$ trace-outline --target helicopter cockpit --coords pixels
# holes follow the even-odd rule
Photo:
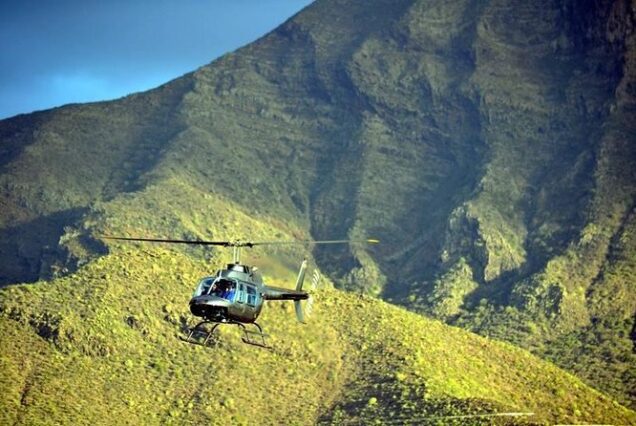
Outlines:
[[[216,296],[231,301],[233,301],[237,289],[236,281],[223,277],[207,277],[202,279],[197,287],[193,296],[196,297],[206,295]]]

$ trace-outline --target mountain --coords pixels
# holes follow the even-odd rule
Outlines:
[[[448,326],[370,297],[335,290],[327,284],[316,291],[307,325],[296,322],[291,304],[271,301],[261,316],[272,350],[242,344],[235,330],[223,329],[216,347],[210,348],[183,343],[178,338],[185,323],[194,321],[187,312],[188,284],[205,273],[210,264],[162,247],[115,245],[108,254],[71,275],[51,283],[12,286],[0,292],[0,355],[1,369],[0,417],[2,424],[164,424],[168,423],[217,424],[330,424],[367,423],[379,419],[410,424],[491,424],[498,419],[510,424],[578,423],[582,422],[626,424],[636,422],[636,415],[564,371],[515,347]],[[508,413],[533,414],[503,417]]]
[[[377,248],[315,249],[312,258],[339,288],[376,295],[410,309],[528,349],[570,371],[630,407],[636,404],[635,354],[636,269],[636,129],[634,3],[626,1],[514,1],[319,0],[263,38],[159,88],[111,102],[68,106],[0,121],[0,280],[5,284],[55,279],[93,264],[111,250],[97,236],[109,234],[195,238],[314,239],[372,236],[383,241]],[[283,272],[295,254],[282,251],[275,260]],[[187,255],[203,260],[218,254],[187,249]]]

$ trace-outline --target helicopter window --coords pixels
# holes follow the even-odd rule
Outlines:
[[[214,282],[211,289],[210,294],[219,297],[226,299],[230,301],[233,301],[236,291],[236,284],[234,281],[222,278]]]
[[[237,301],[240,303],[246,303],[246,298],[245,287],[243,284],[239,284],[238,296]]]
[[[252,306],[256,306],[256,291],[254,287],[250,286],[246,286],[247,288],[247,303]]]

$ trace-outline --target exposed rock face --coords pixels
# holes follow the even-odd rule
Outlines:
[[[632,336],[636,306],[636,204],[636,42],[633,1],[454,1],[376,0],[363,2],[327,0],[315,3],[259,41],[153,91],[107,103],[67,107],[1,121],[2,273],[3,283],[36,279],[51,272],[41,266],[42,246],[55,247],[61,235],[68,248],[61,252],[75,261],[93,250],[90,242],[70,244],[66,227],[179,232],[190,235],[239,233],[234,222],[216,222],[212,212],[220,202],[283,231],[320,238],[372,235],[384,243],[371,253],[362,248],[315,252],[316,260],[344,287],[366,290],[464,326],[533,348],[626,400],[634,388]],[[210,198],[204,208],[151,201],[163,191]],[[607,347],[617,347],[609,357],[600,353]]]

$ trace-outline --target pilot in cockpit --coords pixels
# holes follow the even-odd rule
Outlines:
[[[229,282],[228,282],[225,289],[225,293],[222,297],[226,299],[231,301],[233,299],[235,292],[235,287],[233,283]]]

